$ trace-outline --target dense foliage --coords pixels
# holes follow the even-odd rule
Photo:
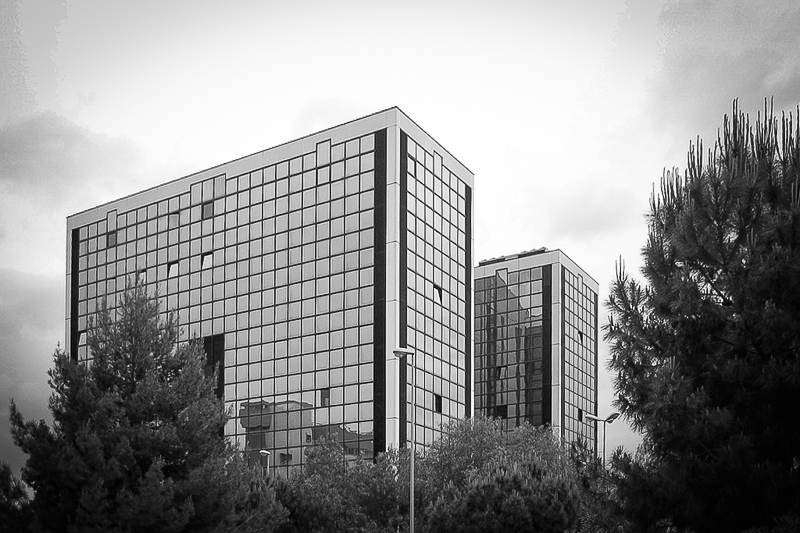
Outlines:
[[[501,421],[476,418],[457,421],[443,427],[443,436],[416,456],[415,525],[417,531],[524,531],[563,532],[579,527],[580,495],[577,472],[568,451],[562,447],[549,429],[526,426],[510,431],[505,430]],[[277,498],[290,514],[279,532],[333,532],[337,531],[386,532],[407,531],[409,526],[409,454],[404,450],[381,454],[376,462],[346,462],[340,442],[326,441],[308,449],[305,470],[294,472],[288,478],[276,481]]]
[[[414,504],[419,511],[417,521],[428,531],[522,531],[567,531],[577,525],[580,499],[576,474],[567,451],[548,428],[525,425],[506,431],[501,420],[478,418],[455,421],[443,428],[444,435],[432,444],[419,461],[417,498]]]
[[[30,456],[22,472],[23,479],[34,491],[33,508],[40,527],[50,531],[210,531],[230,518],[236,498],[243,498],[246,488],[240,476],[229,475],[236,464],[221,432],[226,420],[222,402],[215,397],[213,382],[205,373],[205,355],[197,342],[177,346],[178,328],[173,314],[160,321],[157,299],[148,297],[145,286],[138,284],[127,290],[115,311],[103,304],[87,337],[93,360],[90,364],[80,363],[57,351],[49,382],[53,391],[49,403],[54,425],[25,420],[12,402],[11,422],[14,442]]]
[[[9,533],[23,531],[32,520],[32,511],[29,498],[22,482],[14,476],[10,467],[6,462],[0,462],[0,533]]]
[[[584,440],[578,440],[570,444],[570,456],[574,466],[578,484],[580,509],[579,510],[578,525],[574,530],[596,533],[622,533],[628,531],[636,531],[626,518],[619,500],[619,495],[616,487],[620,472],[606,466],[601,458]],[[623,452],[618,450],[618,454]]]
[[[753,125],[734,105],[732,117],[727,118],[714,150],[704,158],[702,143],[690,149],[686,176],[667,174],[650,204],[649,237],[643,251],[645,284],[637,282],[621,267],[609,297],[610,320],[605,331],[611,354],[610,368],[616,373],[617,407],[646,438],[639,456],[621,455],[615,463],[621,478],[620,493],[627,515],[641,531],[667,526],[694,531],[733,531],[773,527],[780,518],[800,513],[800,370],[800,131],[791,114],[778,121],[768,107]]]
[[[465,487],[450,485],[427,511],[428,532],[495,532],[500,533],[508,531],[553,533],[566,531],[576,524],[578,503],[576,489],[570,479],[544,471],[534,463],[524,463],[502,460],[474,472]]]
[[[0,529],[63,532],[102,531],[135,532],[143,531],[320,532],[349,531],[372,532],[407,531],[409,526],[409,451],[390,450],[373,461],[348,461],[342,444],[329,439],[306,448],[304,469],[293,470],[287,478],[268,477],[259,469],[250,469],[239,452],[229,446],[221,434],[227,418],[214,392],[214,377],[206,374],[204,350],[195,342],[177,345],[178,329],[173,316],[159,319],[158,299],[149,297],[144,287],[136,284],[125,293],[115,311],[103,305],[89,333],[90,363],[73,361],[67,354],[56,352],[54,368],[50,372],[52,425],[25,420],[12,402],[12,431],[15,442],[30,456],[21,475],[33,492],[32,500],[7,466],[0,467]],[[561,532],[580,529],[587,508],[581,502],[585,488],[597,484],[575,468],[575,460],[549,429],[526,426],[507,431],[502,421],[477,417],[445,425],[441,438],[416,453],[415,525],[418,531],[520,531]]]
[[[345,458],[343,446],[335,440],[325,440],[307,449],[305,469],[293,472],[287,479],[276,480],[276,488],[279,501],[288,511],[288,521],[277,530],[282,533],[351,531],[358,532],[397,531],[400,519],[399,501],[397,479],[397,455],[394,451],[381,455],[376,462],[366,461],[348,462]]]

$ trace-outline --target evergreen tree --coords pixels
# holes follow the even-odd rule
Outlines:
[[[3,460],[0,464],[0,533],[6,533],[19,532],[27,530],[32,520],[31,504],[23,483],[13,475],[11,467]]]
[[[736,531],[773,526],[779,518],[800,513],[800,292],[800,130],[790,114],[777,121],[768,105],[753,127],[734,101],[732,116],[727,117],[713,152],[704,157],[702,143],[690,147],[685,179],[676,172],[667,174],[651,200],[648,239],[643,251],[645,284],[641,284],[620,267],[607,303],[612,315],[604,333],[611,351],[610,369],[617,373],[615,405],[646,438],[640,456],[620,455],[617,459],[621,496],[639,531],[666,525],[694,531]]]
[[[345,457],[343,445],[335,439],[324,439],[307,449],[304,470],[293,472],[290,478],[276,481],[278,499],[288,512],[287,521],[277,530],[281,533],[308,532],[396,532],[400,521],[398,486],[397,481],[397,453],[392,451],[379,455],[375,462],[362,460],[348,461]]]
[[[580,509],[578,520],[579,524],[574,531],[583,531],[595,533],[623,532],[629,530],[629,525],[619,504],[615,483],[616,473],[613,469],[607,467],[594,449],[590,447],[588,442],[583,439],[579,439],[570,443],[570,456],[575,469],[579,493]]]
[[[235,501],[233,512],[228,518],[217,530],[228,533],[266,533],[278,531],[285,525],[289,514],[287,510],[277,499],[274,478],[267,477],[260,467],[254,468],[248,467],[244,458],[240,453],[234,456],[236,460],[229,463],[229,474],[234,480],[239,480],[239,485],[234,487],[232,492],[239,495]]]
[[[418,460],[417,483],[415,490],[415,522],[421,531],[566,531],[578,525],[580,499],[576,471],[568,453],[550,428],[525,425],[507,431],[500,420],[477,417],[455,421],[443,426],[443,435],[432,444]],[[408,471],[401,471],[398,478],[404,486],[401,492],[408,495]]]
[[[205,358],[201,344],[195,341],[178,346],[178,327],[173,313],[160,321],[157,298],[150,298],[142,283],[127,288],[115,311],[103,304],[88,334],[91,363],[79,363],[57,350],[49,381],[52,391],[49,405],[54,425],[25,420],[12,401],[11,418],[13,440],[29,457],[21,475],[34,491],[33,508],[42,528],[52,531],[211,531],[230,517],[236,498],[244,498],[240,476],[233,475],[227,465],[233,454],[221,434],[226,420],[222,401],[215,396],[212,378],[205,375]]]
[[[427,532],[480,533],[503,532],[562,533],[570,530],[577,524],[578,500],[576,488],[570,476],[566,476],[544,470],[533,462],[516,463],[505,458],[472,473],[466,485],[462,487],[451,484],[427,511]]]

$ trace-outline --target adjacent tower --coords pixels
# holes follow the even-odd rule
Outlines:
[[[596,450],[597,434],[596,424],[582,415],[597,413],[598,316],[598,283],[560,250],[541,249],[480,262],[475,271],[475,409],[478,413],[507,420],[511,428],[525,421],[535,425],[549,424],[568,443],[582,437]]]
[[[233,416],[224,431],[257,459],[260,450],[268,450],[272,468],[285,469],[304,464],[304,448],[321,435],[336,433],[348,455],[369,458],[389,447],[405,446],[409,432],[410,387],[407,364],[391,355],[394,348],[407,347],[415,352],[417,442],[429,442],[438,435],[440,424],[472,413],[472,206],[473,174],[396,107],[131,195],[67,218],[67,299],[66,342],[73,359],[89,360],[85,337],[92,317],[104,297],[113,308],[126,285],[138,277],[160,298],[163,309],[176,309],[186,340],[195,336],[203,342],[210,368],[219,368],[218,392]]]

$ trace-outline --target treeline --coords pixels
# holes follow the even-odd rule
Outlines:
[[[178,327],[173,314],[161,319],[157,298],[150,298],[143,284],[130,286],[114,311],[103,305],[88,335],[92,364],[79,363],[57,351],[49,378],[53,392],[49,402],[54,424],[25,420],[13,402],[11,408],[12,437],[29,457],[21,475],[32,496],[5,464],[0,471],[0,530],[63,532],[113,531],[126,532],[209,532],[406,531],[409,526],[409,454],[395,450],[378,456],[377,461],[347,461],[342,444],[328,440],[307,448],[305,468],[292,471],[288,477],[268,477],[261,470],[248,467],[242,453],[222,437],[227,418],[222,401],[214,395],[215,377],[205,370],[205,355],[199,342],[178,343]],[[589,510],[586,479],[580,472],[598,468],[591,454],[583,453],[577,462],[548,429],[526,426],[505,432],[499,421],[479,419],[457,421],[444,429],[443,436],[420,454],[416,461],[415,522],[418,531],[565,531],[579,527]]]

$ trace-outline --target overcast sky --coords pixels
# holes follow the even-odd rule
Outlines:
[[[55,347],[64,340],[66,215],[395,105],[406,113],[475,173],[476,260],[542,247],[562,250],[598,280],[604,302],[619,258],[635,271],[641,264],[639,252],[645,240],[648,199],[664,170],[684,166],[689,141],[699,137],[711,146],[734,97],[752,115],[763,109],[764,97],[773,97],[776,110],[794,110],[800,98],[800,4],[796,1],[654,1],[382,1],[204,2],[12,2],[0,0],[0,349],[0,456],[18,470],[25,456],[12,445],[8,429],[8,398],[14,397],[27,418],[47,417],[47,375]],[[600,416],[612,412],[613,378],[604,369],[609,350],[601,341]],[[622,422],[609,426],[607,446],[634,449],[639,439]]]

